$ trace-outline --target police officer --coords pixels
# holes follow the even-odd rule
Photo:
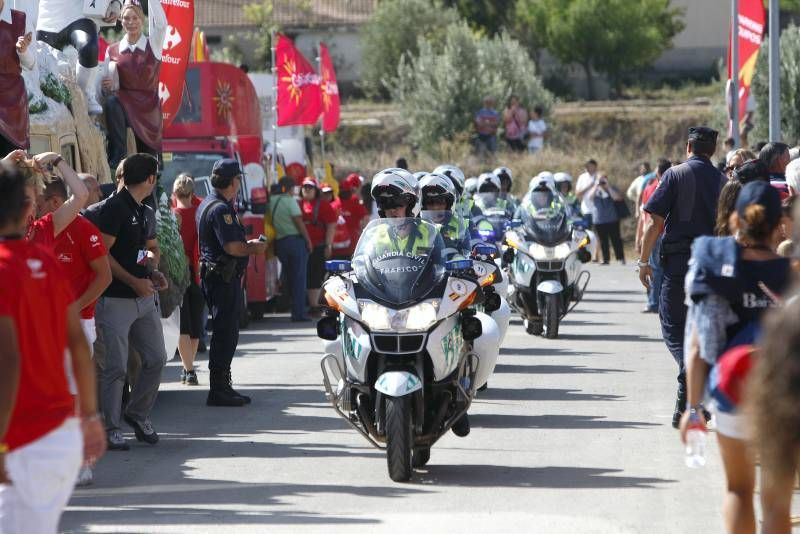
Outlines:
[[[686,404],[686,383],[684,363],[684,333],[687,311],[684,286],[693,240],[699,236],[713,235],[719,194],[726,178],[710,161],[716,149],[718,131],[705,127],[690,127],[687,144],[687,161],[669,169],[663,174],[661,182],[643,209],[651,216],[646,224],[640,258],[637,263],[640,281],[649,289],[653,274],[649,260],[651,252],[660,234],[664,230],[661,253],[663,277],[659,308],[663,339],[679,367],[677,398],[672,424],[677,429]]]
[[[233,205],[241,186],[242,173],[238,162],[231,159],[221,159],[214,164],[210,180],[214,190],[197,209],[197,221],[199,237],[202,289],[212,316],[213,328],[209,354],[210,388],[206,404],[210,406],[240,406],[250,403],[250,398],[237,392],[232,388],[231,363],[238,343],[239,327],[239,314],[242,304],[241,278],[246,269],[250,255],[265,254],[267,243],[256,240],[246,241],[244,228],[238,219]]]

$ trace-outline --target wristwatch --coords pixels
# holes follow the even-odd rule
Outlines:
[[[637,267],[641,268],[642,267],[650,267],[650,265],[648,261],[643,261],[640,259],[638,260],[637,261]]]

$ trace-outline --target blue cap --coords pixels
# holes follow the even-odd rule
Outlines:
[[[223,178],[232,178],[242,174],[242,172],[238,161],[229,158],[225,158],[216,161],[213,166],[212,170],[212,174],[216,175]]]
[[[744,218],[748,207],[752,205],[758,205],[763,206],[765,210],[766,220],[770,227],[774,227],[779,222],[782,215],[781,201],[779,191],[767,182],[761,181],[755,181],[747,184],[743,187],[737,199],[736,206],[736,211],[740,218]]]

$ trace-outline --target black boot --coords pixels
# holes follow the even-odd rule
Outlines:
[[[225,371],[211,370],[210,375],[210,388],[206,404],[210,406],[240,407],[246,404],[245,400],[237,395],[230,389]]]
[[[673,428],[678,429],[680,425],[680,421],[686,408],[687,398],[687,392],[685,378],[683,377],[679,377],[679,383],[675,408],[673,415],[672,422]]]
[[[250,404],[252,399],[248,396],[240,393],[233,389],[232,384],[232,375],[230,369],[226,373],[226,380],[228,391],[239,397],[243,399],[245,404]]]
[[[460,419],[456,421],[454,425],[451,428],[454,434],[460,437],[466,437],[470,432],[470,425],[468,417],[468,414],[465,413]]]

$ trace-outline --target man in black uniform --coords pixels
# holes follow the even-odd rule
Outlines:
[[[677,428],[686,403],[686,383],[684,363],[684,333],[687,313],[684,284],[693,241],[698,236],[713,235],[720,192],[726,178],[714,165],[711,159],[716,149],[718,131],[705,127],[691,127],[689,131],[687,146],[688,161],[667,170],[663,175],[659,185],[643,209],[652,216],[646,225],[640,258],[637,263],[641,282],[649,289],[652,278],[652,269],[648,261],[652,250],[663,228],[664,233],[661,254],[663,277],[659,308],[663,339],[679,367],[677,399],[672,421],[673,427]]]
[[[250,255],[265,254],[267,244],[258,240],[246,241],[244,228],[238,219],[233,205],[241,186],[242,172],[237,161],[230,159],[221,159],[215,163],[212,170],[211,181],[214,191],[202,202],[197,211],[201,268],[201,286],[212,316],[213,328],[209,355],[210,389],[206,405],[213,406],[241,406],[250,403],[250,398],[237,392],[232,388],[231,363],[238,343],[239,329],[239,314],[242,304],[241,278],[247,267]]]

